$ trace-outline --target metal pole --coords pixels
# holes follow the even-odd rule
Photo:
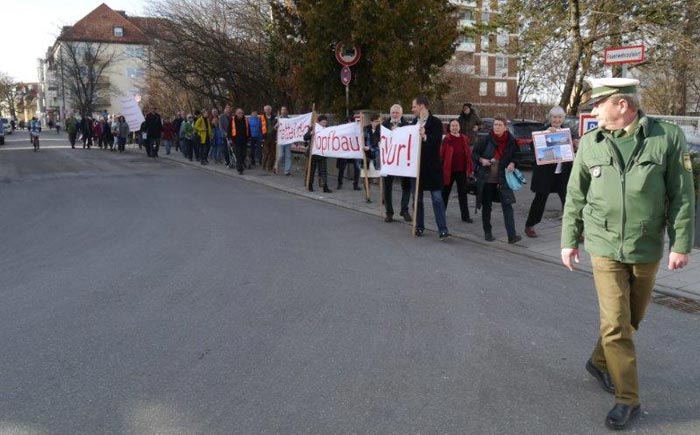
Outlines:
[[[349,82],[345,87],[346,105],[346,119],[349,118]]]
[[[623,78],[627,77],[627,64],[625,63],[622,64],[621,73],[621,77]]]

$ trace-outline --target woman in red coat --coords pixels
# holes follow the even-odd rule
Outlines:
[[[460,133],[460,126],[457,120],[450,121],[449,133],[444,138],[440,148],[440,156],[443,167],[443,185],[442,194],[445,207],[447,207],[449,196],[451,192],[453,184],[457,184],[458,197],[462,221],[469,223],[473,222],[470,217],[467,196],[467,177],[471,176],[473,169],[472,154],[468,137]]]

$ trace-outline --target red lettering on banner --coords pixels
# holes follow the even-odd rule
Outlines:
[[[409,135],[408,144],[407,149],[408,147],[407,158],[407,166],[410,166],[411,164],[411,145],[412,135]],[[404,145],[403,145],[404,147],[406,146]]]

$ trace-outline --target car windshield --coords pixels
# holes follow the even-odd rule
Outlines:
[[[515,137],[531,137],[533,132],[538,131],[542,131],[545,129],[545,125],[541,123],[513,123],[512,126]]]

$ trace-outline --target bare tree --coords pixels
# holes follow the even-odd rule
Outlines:
[[[67,41],[61,39],[57,61],[59,70],[63,75],[66,95],[72,107],[84,115],[88,115],[103,107],[108,106],[108,98],[113,92],[107,76],[106,71],[116,60],[117,56],[108,43]]]
[[[151,36],[154,42],[149,53],[153,75],[166,78],[190,95],[187,99],[197,108],[204,104],[222,107],[228,102],[233,101],[240,105],[261,107],[270,101],[272,91],[269,78],[268,55],[270,18],[267,2],[252,0],[158,0],[151,4],[149,14],[162,18]]]
[[[17,91],[17,83],[7,74],[3,72],[0,72],[0,104],[6,106],[11,118],[16,119],[16,114],[17,108],[16,103]]]

